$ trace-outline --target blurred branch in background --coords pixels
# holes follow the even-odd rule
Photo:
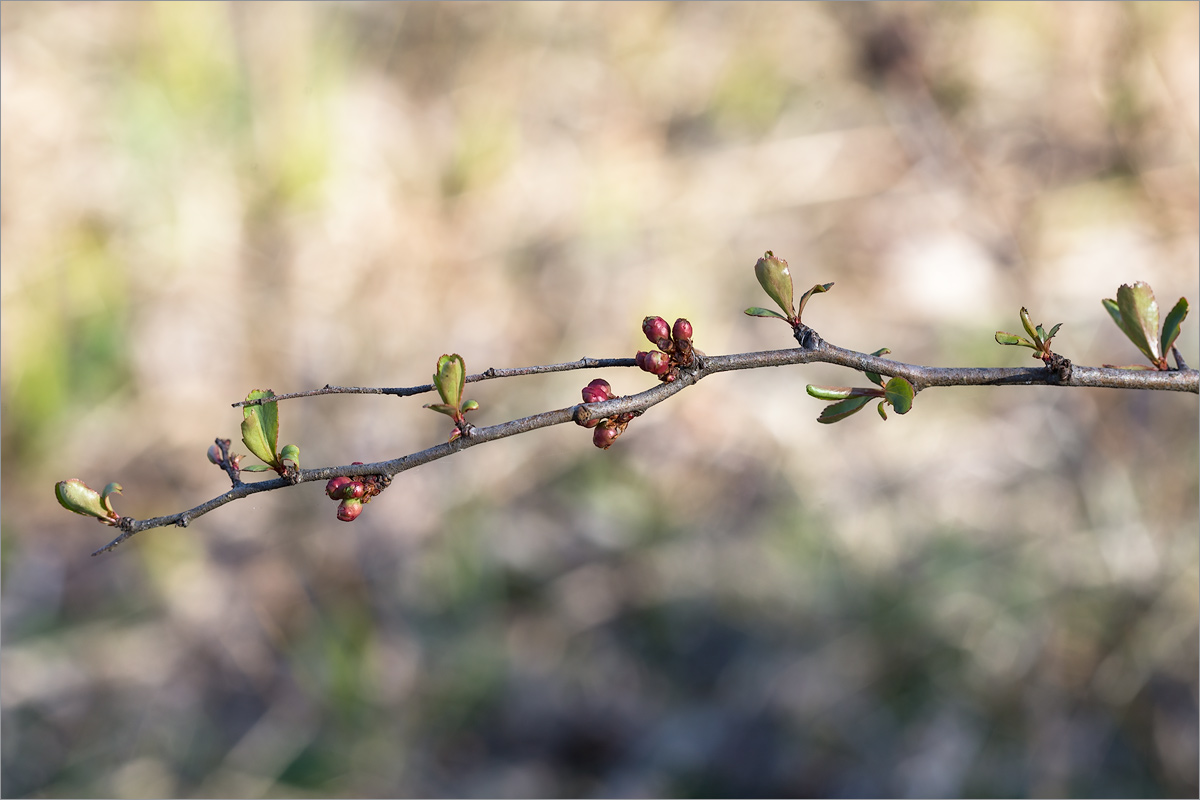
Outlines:
[[[1016,351],[994,345],[1022,304],[1063,322],[1079,365],[1139,357],[1096,303],[1124,281],[1146,281],[1162,299],[1194,295],[1197,279],[1198,7],[1194,4],[128,4],[0,4],[0,78],[3,94],[0,240],[3,637],[0,672],[4,796],[1085,795],[1196,796],[1199,424],[1192,399],[1166,392],[959,391],[921,394],[922,414],[894,424],[813,425],[804,384],[832,382],[834,366],[709,378],[600,458],[577,431],[521,436],[407,472],[355,526],[340,525],[317,492],[264,493],[190,530],[150,536],[119,558],[87,559],[92,530],[65,514],[45,489],[68,471],[99,486],[110,470],[163,514],[203,495],[214,476],[195,448],[228,425],[228,395],[256,386],[395,386],[452,349],[473,364],[540,364],[639,347],[632,319],[669,311],[733,354],[777,347],[780,329],[729,312],[759,301],[744,260],[765,246],[790,255],[794,274],[836,281],[843,308],[815,304],[804,321],[848,349],[902,343],[904,362],[1007,367]],[[444,437],[445,419],[387,398],[316,398],[286,405],[288,430],[303,431],[306,463],[375,462]],[[477,389],[487,413],[511,420],[580,396],[577,376],[553,373]],[[1177,342],[1186,363],[1198,363],[1196,336]]]

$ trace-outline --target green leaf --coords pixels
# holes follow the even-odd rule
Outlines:
[[[437,372],[433,377],[435,385],[444,403],[457,410],[461,404],[462,394],[465,378],[465,365],[461,356],[457,354],[445,354],[438,359]]]
[[[284,467],[291,466],[296,470],[300,470],[300,452],[299,447],[293,444],[289,444],[284,447],[280,454],[280,461]]]
[[[242,440],[251,453],[267,464],[275,467],[277,458],[276,452],[279,426],[277,402],[265,402],[243,407],[244,420],[241,425]],[[247,396],[247,401],[271,398],[275,396],[272,390],[253,390]]]
[[[264,472],[272,470],[272,466],[264,464],[255,464],[240,468],[242,472]]]
[[[1022,337],[1009,333],[997,331],[995,335],[996,342],[1003,345],[1015,345],[1027,347],[1036,350],[1039,349],[1031,342]]]
[[[1026,307],[1022,307],[1020,310],[1020,318],[1024,328],[1031,339],[1037,339],[1037,334],[1035,328],[1032,323]]]
[[[109,513],[109,516],[118,516],[112,506],[110,497],[114,494],[123,494],[123,488],[118,482],[110,482],[101,493],[101,503]]]
[[[824,284],[819,284],[815,285],[803,294],[799,302],[797,312],[797,316],[802,316],[804,308],[812,295],[819,293],[824,293],[830,290],[835,283],[832,282]]]
[[[1058,331],[1062,326],[1063,323],[1058,323],[1053,326],[1045,338],[1044,341],[1048,342],[1056,335]]]
[[[1048,337],[1045,330],[1041,324],[1036,325],[1037,341],[1044,343],[1047,341]]]
[[[438,413],[444,414],[453,418],[457,419],[460,413],[457,407],[447,404],[427,404],[422,407],[433,410]]]
[[[890,379],[885,387],[885,399],[895,409],[897,413],[903,415],[910,410],[915,393],[911,384],[904,377],[897,376]]]
[[[478,402],[474,400],[468,400],[463,403],[462,408],[462,412],[464,413],[476,410],[480,407]]]
[[[865,371],[865,374],[869,380],[879,386],[883,386],[883,381],[880,374],[868,371]],[[885,347],[886,348],[881,348],[871,354],[876,357],[880,357],[891,352],[890,349]]]
[[[885,421],[887,420],[887,416],[885,408],[886,402],[882,400],[877,404],[877,410],[882,419]]]
[[[756,262],[755,269],[756,277],[762,287],[784,312],[788,320],[795,316],[793,305],[793,284],[788,265],[786,261],[775,257],[772,251],[766,251],[763,257]]]
[[[1140,350],[1156,365],[1160,360],[1159,345],[1159,319],[1158,308],[1151,287],[1144,282],[1139,281],[1131,285],[1122,285],[1117,291],[1117,304],[1120,311],[1122,329],[1134,344]]]
[[[1124,332],[1124,325],[1121,313],[1115,300],[1109,299],[1103,299],[1102,304],[1119,328]]]
[[[1161,341],[1162,353],[1164,357],[1169,353],[1179,335],[1182,321],[1186,318],[1189,308],[1186,298],[1181,297],[1164,319]]]
[[[55,494],[59,504],[68,510],[81,515],[90,516],[109,522],[116,515],[107,508],[102,496],[79,479],[71,479],[55,483]]]
[[[872,399],[868,396],[854,396],[830,405],[825,408],[817,419],[819,423],[830,424],[844,419],[855,413]]]
[[[747,315],[758,317],[775,317],[787,321],[787,318],[777,312],[759,307],[751,307],[746,309],[744,313]]]
[[[812,385],[806,385],[806,391],[811,396],[823,400],[841,400],[852,396],[854,390],[849,387],[824,387]]]

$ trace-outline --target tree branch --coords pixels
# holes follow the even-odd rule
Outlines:
[[[323,481],[339,476],[381,475],[387,478],[477,445],[567,422],[580,423],[630,413],[638,415],[711,374],[730,371],[821,362],[908,380],[917,391],[930,387],[1035,385],[1179,391],[1200,394],[1200,373],[1195,370],[1147,371],[1071,366],[1067,377],[1046,367],[1010,368],[942,368],[914,365],[841,348],[824,341],[809,329],[803,339],[810,347],[715,356],[697,355],[694,369],[681,371],[678,380],[660,384],[643,392],[598,403],[576,405],[481,428],[471,427],[459,439],[388,461],[299,470],[295,480],[279,478],[249,484],[238,482],[227,492],[181,513],[142,520],[124,516],[116,523],[121,535],[91,555],[107,552],[141,531],[173,525],[185,527],[193,520],[228,503],[261,492],[277,490],[300,483]],[[509,369],[492,369],[465,378],[465,382],[583,369],[634,365],[634,359],[582,359],[574,362]],[[341,393],[412,395],[434,390],[432,385],[396,389],[347,388],[327,386],[319,390],[276,396],[273,400]]]

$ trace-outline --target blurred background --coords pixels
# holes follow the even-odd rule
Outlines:
[[[470,371],[635,353],[644,315],[690,318],[698,347],[712,354],[794,346],[786,326],[740,313],[767,303],[751,268],[766,248],[789,260],[799,288],[835,280],[804,316],[831,343],[937,366],[1033,366],[1027,350],[995,345],[995,330],[1019,331],[1018,308],[1061,328],[1055,349],[1081,364],[1141,362],[1100,305],[1122,282],[1149,281],[1164,311],[1181,296],[1198,302],[1198,4],[4,3],[0,15],[3,106],[2,241],[3,646],[0,664],[4,796],[1195,796],[1197,792],[1198,412],[1194,394],[1018,388],[928,390],[908,415],[881,422],[872,410],[827,427],[804,385],[865,382],[827,365],[719,374],[648,412],[606,453],[573,425],[535,431],[406,472],[350,526],[315,484],[257,496],[90,559],[114,531],[60,509],[50,492],[57,479],[123,483],[118,511],[140,518],[181,511],[229,488],[203,454],[216,436],[238,439],[238,401],[250,390],[424,384],[442,352],[461,352]],[[392,458],[445,440],[449,423],[413,399],[339,396],[281,403],[282,434],[312,467]],[[480,426],[577,403],[581,386],[602,374],[621,395],[653,385],[646,373],[610,369],[470,385]],[[1195,313],[1178,344],[1189,364],[1200,363]]]

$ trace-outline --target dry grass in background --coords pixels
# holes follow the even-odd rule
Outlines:
[[[335,522],[333,505],[311,484],[235,503],[183,529],[146,532],[106,558],[87,558],[111,533],[56,506],[50,485],[64,477],[125,484],[117,509],[141,518],[181,510],[222,491],[227,481],[203,456],[215,435],[236,437],[239,414],[227,405],[254,387],[290,391],[331,383],[394,386],[426,382],[441,352],[461,352],[470,370],[634,353],[644,315],[687,316],[709,354],[790,346],[785,326],[740,314],[763,300],[751,266],[767,247],[790,260],[799,286],[837,281],[804,317],[832,343],[933,365],[1028,365],[1026,352],[992,343],[1026,304],[1037,322],[1062,322],[1061,351],[1079,363],[1133,363],[1138,355],[1100,308],[1121,282],[1150,281],[1162,303],[1197,299],[1198,8],[1196,4],[4,4],[0,13],[3,108],[3,655],[0,661],[4,796],[1195,795],[1197,788],[1197,406],[1191,395],[1026,388],[928,390],[907,416],[882,423],[871,412],[826,428],[803,385],[854,380],[828,365],[718,375],[649,412],[607,453],[567,426],[502,441],[405,474],[352,525]],[[410,399],[330,397],[282,405],[283,441],[300,443],[306,466],[381,460],[443,440],[448,424]],[[480,425],[573,403],[591,375],[579,373],[477,385]],[[622,395],[650,386],[650,377],[630,370],[604,373]],[[1200,363],[1194,317],[1179,343],[1187,361]]]

